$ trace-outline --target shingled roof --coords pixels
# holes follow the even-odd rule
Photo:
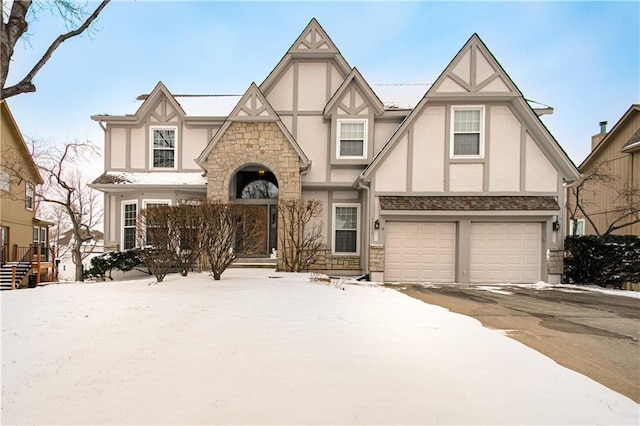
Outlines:
[[[434,210],[457,211],[490,211],[495,210],[502,211],[525,210],[558,210],[559,206],[555,198],[546,196],[434,196],[380,196],[380,206],[384,210]]]

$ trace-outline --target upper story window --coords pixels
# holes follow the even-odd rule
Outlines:
[[[333,246],[333,252],[343,254],[357,254],[359,251],[359,204],[334,204],[333,209],[333,227],[334,231]]]
[[[10,191],[10,174],[4,171],[0,171],[0,181],[1,189],[5,191]]]
[[[357,120],[338,120],[337,137],[337,158],[348,159],[352,158],[357,159],[366,158],[367,148],[367,129],[368,119],[359,119]]]
[[[25,205],[27,209],[32,210],[33,208],[33,186],[30,182],[26,182],[25,201]]]
[[[457,107],[452,107],[452,133],[451,156],[456,157],[478,158],[484,156],[484,139],[483,135],[484,127],[484,107]]]
[[[177,145],[177,127],[153,127],[150,129],[151,145],[151,169],[164,168],[175,169],[177,165],[177,153],[176,149]]]

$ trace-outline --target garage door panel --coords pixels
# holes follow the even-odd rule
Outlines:
[[[385,251],[385,279],[392,281],[414,281],[453,282],[455,274],[455,240],[456,232],[454,223],[413,222],[409,223],[395,222],[386,223],[386,241],[402,241],[402,244],[387,244]]]
[[[470,268],[470,282],[535,282],[540,280],[541,250],[541,225],[537,223],[488,223],[474,222],[471,227]]]

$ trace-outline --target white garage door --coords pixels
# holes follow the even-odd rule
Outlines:
[[[386,227],[385,262],[385,280],[390,281],[453,282],[455,277],[455,237],[456,229],[454,223],[424,223],[402,222],[387,222]]]
[[[471,223],[470,271],[469,281],[479,283],[533,283],[540,280],[541,251],[541,225],[537,223]]]

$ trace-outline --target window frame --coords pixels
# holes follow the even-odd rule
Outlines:
[[[4,191],[9,192],[11,189],[11,175],[7,172],[5,170],[1,170],[0,173],[0,188]]]
[[[584,236],[586,232],[586,219],[582,218],[580,218],[576,220],[578,223],[576,231],[576,234],[573,233],[573,228],[574,220],[570,220],[569,223],[568,235],[570,236],[574,236],[578,237],[580,236]]]
[[[172,199],[143,199],[142,204],[142,210],[147,209],[149,205],[156,206],[167,206],[172,207]],[[151,246],[154,245],[150,243],[150,239],[147,231],[146,222],[143,227],[144,231],[145,241],[145,246]]]
[[[334,203],[332,206],[332,254],[337,255],[354,256],[358,256],[360,252],[361,219],[360,215],[361,207],[359,203]],[[348,229],[337,229],[336,222],[336,215],[338,207],[350,207],[356,209],[356,219],[357,217],[355,233],[356,231],[356,248],[355,252],[342,252],[336,251],[336,232],[340,230],[350,230]]]
[[[449,154],[451,159],[483,159],[485,155],[485,105],[451,105],[450,122],[450,150]],[[479,128],[478,132],[479,136],[479,141],[478,154],[468,155],[463,155],[455,154],[455,134],[474,134],[477,132],[455,132],[455,115],[456,111],[480,111],[479,124]]]
[[[139,212],[137,200],[126,200],[122,201],[121,208],[121,251],[128,250],[137,247],[137,240],[136,236],[137,230],[137,221]],[[132,225],[126,226],[125,210],[127,205],[135,205],[135,218],[133,227]],[[133,246],[129,248],[125,247],[125,229],[133,229],[134,235]]]
[[[25,209],[33,211],[34,197],[34,187],[32,183],[27,181],[25,185]]]
[[[169,126],[149,126],[149,170],[178,170],[178,163],[179,159],[178,152],[179,139],[178,138],[179,134],[178,130],[178,126],[171,125]],[[156,149],[154,145],[154,136],[156,130],[174,130],[174,145],[173,149],[174,155],[174,162],[173,167],[166,167],[154,166],[154,154]],[[170,149],[158,148],[160,150],[167,151]]]
[[[336,159],[353,160],[360,160],[368,158],[368,130],[369,120],[366,118],[344,118],[340,119],[337,119],[336,140]],[[341,135],[342,124],[347,124],[350,123],[363,123],[363,153],[361,156],[349,155],[341,155],[341,144],[342,140]]]

